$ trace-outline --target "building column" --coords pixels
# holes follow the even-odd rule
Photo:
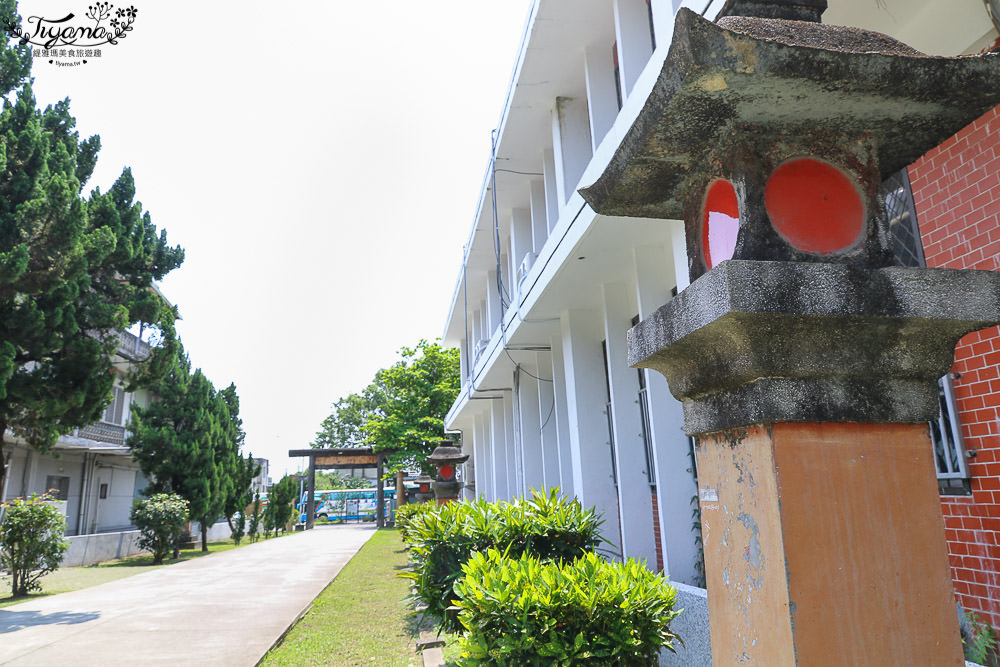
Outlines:
[[[646,0],[612,0],[619,64],[619,69],[623,98],[627,98],[631,93],[638,78],[652,54],[652,39],[649,18],[649,9]]]
[[[515,420],[513,391],[504,392],[503,403],[503,414],[505,434],[505,444],[507,459],[507,469],[508,491],[506,499],[511,500],[519,496],[522,485],[522,473],[520,444],[515,435]]]
[[[533,251],[533,236],[531,214],[528,209],[514,209],[512,213],[511,224],[512,268],[511,289],[512,300],[515,300],[520,291],[518,288],[521,276],[520,268],[522,264],[529,268],[532,261],[529,256]]]
[[[657,562],[655,539],[653,532],[653,514],[650,481],[653,471],[648,470],[645,444],[643,439],[637,371],[628,366],[626,332],[631,326],[634,298],[624,284],[604,284],[603,289],[605,317],[604,321],[614,437],[614,453],[617,472],[623,558],[643,560],[654,570]]]
[[[493,466],[494,494],[494,500],[508,499],[510,495],[509,488],[509,469],[507,452],[504,401],[498,398],[490,401],[490,412],[489,435]]]
[[[586,98],[557,97],[552,115],[552,130],[555,155],[555,170],[560,211],[576,190],[583,173],[593,154],[591,144],[589,115]]]
[[[530,182],[530,208],[532,235],[533,239],[532,246],[534,252],[538,254],[548,238],[548,228],[546,204],[546,191],[544,177],[540,178],[535,177]]]
[[[503,312],[497,278],[497,271],[494,269],[487,272],[487,293],[486,308],[487,312],[486,325],[483,338],[487,340],[491,339],[494,332],[502,322]]]
[[[658,519],[660,530],[664,570],[673,580],[688,583],[695,583],[700,577],[695,565],[698,559],[697,534],[692,522],[692,511],[696,505],[692,504],[698,493],[693,474],[694,463],[691,458],[689,441],[683,429],[683,411],[681,403],[674,398],[665,379],[661,374],[644,370],[650,409],[650,437],[654,445],[653,451],[657,490]],[[636,284],[640,319],[645,319],[661,305],[671,298],[671,286],[675,280],[675,269],[672,249],[661,247],[641,247],[635,249]],[[686,256],[680,272],[686,274]]]
[[[573,480],[571,446],[569,432],[566,379],[561,335],[551,337],[550,343],[555,411],[553,418],[555,423],[560,486],[566,495],[575,495],[575,488]]]
[[[477,497],[489,499],[492,494],[492,480],[489,475],[492,467],[489,462],[485,440],[484,418],[476,413],[473,417],[473,436],[474,458],[476,462],[474,468],[476,493]]]
[[[536,358],[539,377],[548,379],[550,381],[538,381],[538,402],[537,407],[539,418],[540,448],[542,453],[543,471],[543,487],[547,489],[562,485],[558,441],[556,424],[557,420],[552,361],[552,355],[548,352],[537,352]]]
[[[516,413],[520,420],[520,431],[523,468],[523,479],[522,494],[528,498],[532,489],[540,491],[544,490],[544,466],[539,408],[539,390],[542,383],[536,379],[539,375],[537,366],[521,362],[522,371],[517,373],[516,383],[517,395]]]
[[[682,0],[651,0],[654,28],[656,36],[656,49],[668,47],[672,39],[674,28],[674,19],[677,9],[680,7]]]
[[[612,454],[605,411],[605,389],[604,366],[601,344],[604,332],[600,315],[596,312],[573,310],[565,312],[562,318],[563,359],[566,381],[566,397],[570,450],[574,493],[585,507],[594,507],[605,519],[602,532],[614,545],[620,542],[618,503],[612,467]]]
[[[599,145],[613,125],[619,111],[617,100],[611,45],[602,43],[590,46],[585,51],[585,74],[592,145],[592,149],[595,153]]]
[[[548,148],[542,151],[543,167],[543,176],[547,230],[546,236],[550,235],[558,222],[562,207],[559,194],[561,188],[560,179],[557,175],[555,153],[553,148]]]

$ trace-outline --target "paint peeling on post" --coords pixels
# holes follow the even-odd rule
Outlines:
[[[717,25],[683,9],[678,12],[670,52],[649,99],[602,176],[581,194],[600,215],[685,219],[690,286],[629,332],[630,364],[660,371],[684,407],[686,432],[695,434],[713,654],[716,664],[796,665],[854,664],[963,665],[927,423],[938,416],[937,379],[949,370],[959,337],[1000,322],[1000,273],[894,267],[887,219],[878,194],[882,176],[906,165],[1000,101],[1000,56],[931,58],[879,33],[781,18],[820,18],[825,0],[729,0]]]

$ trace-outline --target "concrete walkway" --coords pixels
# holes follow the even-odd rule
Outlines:
[[[375,531],[371,525],[326,526],[222,553],[215,554],[80,591],[56,595],[0,609],[0,665],[54,666],[59,665],[255,665]]]

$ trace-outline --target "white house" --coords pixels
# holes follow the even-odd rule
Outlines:
[[[144,360],[150,353],[149,344],[132,333],[121,332],[118,354],[115,361],[116,377],[112,402],[105,410],[102,420],[60,437],[51,454],[41,454],[15,440],[8,452],[10,462],[0,500],[37,494],[52,490],[57,498],[64,501],[67,518],[66,535],[72,536],[125,530],[131,527],[129,516],[133,501],[147,485],[147,481],[125,444],[128,434],[126,429],[133,405],[147,406],[149,401],[149,391],[125,392],[122,382],[122,374],[130,362]],[[8,442],[13,437],[7,433]]]
[[[576,191],[600,175],[648,97],[669,49],[675,13],[682,5],[713,20],[725,3],[719,0],[536,0],[531,8],[472,223],[444,331],[444,341],[461,349],[462,391],[446,418],[446,429],[461,432],[465,450],[473,454],[464,472],[469,494],[492,500],[522,496],[532,488],[557,486],[605,514],[605,537],[618,546],[623,556],[641,558],[681,583],[700,583],[698,531],[693,524],[697,493],[691,443],[682,430],[682,409],[659,374],[630,368],[626,362],[626,331],[689,284],[683,227],[680,221],[597,216]],[[942,55],[977,52],[994,44],[997,33],[982,0],[830,0],[822,21],[882,31],[926,53]]]

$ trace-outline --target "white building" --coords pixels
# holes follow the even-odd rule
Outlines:
[[[253,459],[260,469],[259,474],[253,478],[251,485],[251,493],[263,495],[266,494],[270,486],[269,467],[269,460],[265,458],[255,458]]]
[[[52,490],[57,498],[64,501],[67,518],[66,535],[71,536],[127,530],[131,528],[130,513],[132,504],[148,483],[125,443],[128,436],[126,428],[134,405],[147,406],[149,401],[149,391],[125,392],[122,381],[126,365],[149,356],[149,344],[130,333],[122,332],[118,355],[114,364],[117,372],[112,401],[105,411],[101,421],[60,437],[51,454],[41,454],[20,443],[7,433],[9,465],[0,500],[39,494]]]
[[[576,190],[597,180],[646,101],[670,47],[675,13],[681,5],[713,19],[725,3],[719,0],[538,0],[532,6],[495,139],[495,157],[487,169],[445,327],[444,342],[461,348],[462,389],[446,420],[446,429],[461,432],[465,450],[473,455],[464,473],[470,493],[492,500],[522,496],[532,488],[557,486],[605,514],[605,537],[620,547],[623,556],[641,558],[679,582],[699,583],[697,534],[692,517],[697,492],[691,444],[682,430],[682,409],[659,374],[629,368],[626,362],[626,331],[688,285],[683,224],[677,221],[596,216]],[[956,0],[946,3],[925,0],[830,0],[823,22],[880,30],[926,53],[942,55],[977,52],[992,45],[997,35],[981,0]]]

